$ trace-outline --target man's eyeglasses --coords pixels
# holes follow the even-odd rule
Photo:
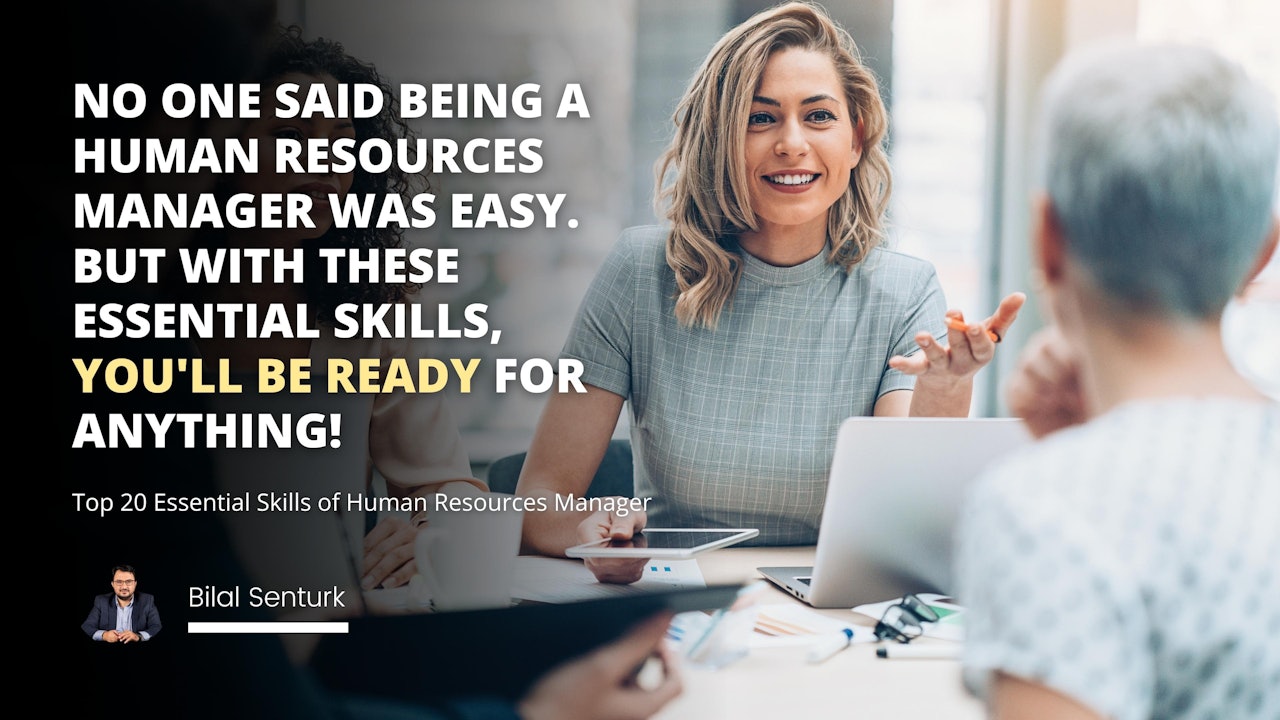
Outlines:
[[[939,621],[940,617],[938,613],[914,594],[907,594],[897,603],[889,607],[874,628],[875,637],[879,640],[895,640],[900,643],[907,643],[924,633],[924,623]]]
[[[136,584],[136,580],[113,580],[112,584],[116,586],[131,586]]]

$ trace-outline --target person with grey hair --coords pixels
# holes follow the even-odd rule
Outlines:
[[[971,490],[958,529],[956,566],[961,600],[968,606],[964,660],[965,683],[1001,718],[1280,718],[1280,565],[1280,404],[1265,397],[1233,370],[1219,328],[1226,303],[1268,262],[1280,232],[1274,209],[1280,131],[1273,99],[1237,66],[1207,49],[1177,46],[1124,46],[1073,54],[1055,70],[1045,89],[1040,153],[1045,185],[1035,204],[1033,245],[1052,324],[1027,350],[1009,388],[1010,405],[1041,439],[990,468]]]

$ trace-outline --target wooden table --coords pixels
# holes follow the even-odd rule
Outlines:
[[[718,671],[682,667],[684,693],[656,716],[664,720],[732,718],[737,719],[764,718],[779,720],[786,718],[902,718],[979,720],[985,716],[981,703],[967,694],[961,684],[959,662],[952,660],[886,660],[875,657],[873,645],[855,645],[824,663],[815,665],[806,662],[806,647],[755,648],[749,655]],[[732,548],[711,552],[698,559],[707,584],[739,582],[749,583],[761,578],[755,568],[762,566],[812,565],[814,557],[814,548]],[[759,596],[764,603],[800,603],[786,593],[772,586]],[[839,619],[862,618],[846,609],[818,611]],[[921,638],[917,643],[942,642]]]

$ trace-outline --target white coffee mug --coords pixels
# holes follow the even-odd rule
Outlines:
[[[516,558],[519,552],[523,513],[510,502],[511,495],[489,493],[480,497],[466,499],[474,503],[474,509],[457,509],[439,508],[431,511],[426,528],[419,532],[415,542],[415,559],[432,607],[437,610],[459,610],[504,607],[510,605]]]

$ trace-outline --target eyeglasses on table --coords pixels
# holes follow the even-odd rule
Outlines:
[[[895,640],[900,643],[907,643],[923,634],[925,623],[937,622],[940,618],[937,612],[914,594],[907,594],[898,602],[888,607],[874,628],[874,634],[878,640]]]

